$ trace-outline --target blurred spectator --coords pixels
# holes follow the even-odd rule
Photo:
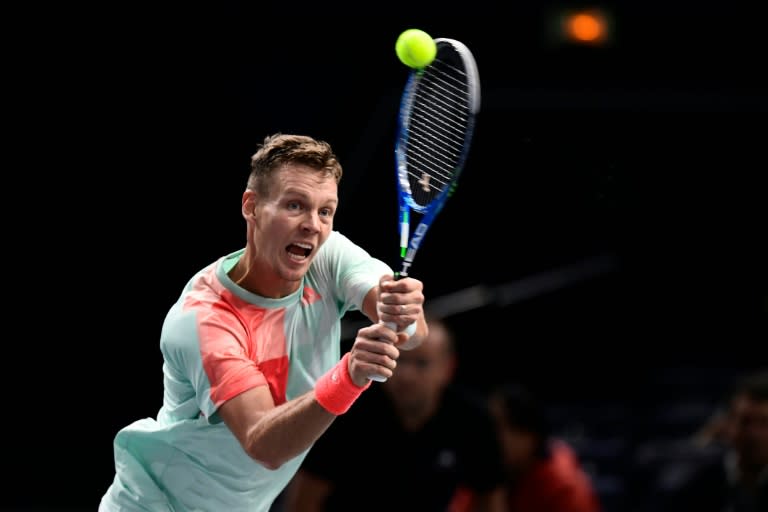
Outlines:
[[[725,512],[768,512],[768,370],[748,375],[739,380],[730,394],[725,415],[710,426],[715,428],[708,433],[712,442],[720,442],[726,446],[724,456],[697,468],[686,481],[671,493],[667,505],[668,511]]]
[[[491,408],[497,423],[506,470],[507,512],[598,512],[601,508],[599,497],[589,476],[583,468],[573,448],[563,440],[552,436],[544,405],[528,390],[515,384],[504,384],[494,391],[490,398]]]
[[[500,450],[493,423],[484,400],[458,388],[453,382],[457,363],[453,335],[446,324],[436,318],[428,318],[429,335],[419,348],[401,352],[394,374],[387,382],[374,386],[359,399],[355,408],[337,419],[312,448],[281,499],[284,512],[342,511],[355,510],[373,511],[416,510],[420,512],[460,510],[464,499],[473,496],[473,511],[504,511]],[[379,445],[379,450],[373,451],[365,447]]]

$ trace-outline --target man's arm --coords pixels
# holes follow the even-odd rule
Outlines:
[[[327,428],[333,421],[336,416],[325,409],[315,400],[314,390],[276,407],[269,390],[268,386],[259,386],[248,390],[232,398],[219,407],[219,415],[238,439],[248,455],[269,469],[276,469],[284,463],[309,447]]]
[[[351,405],[357,395],[370,383],[368,376],[374,373],[391,375],[399,352],[395,345],[395,333],[383,325],[375,324],[359,330],[350,352],[324,376],[319,379],[315,389],[276,407],[268,386],[259,386],[248,390],[230,399],[219,407],[218,413],[251,458],[270,469],[276,469],[311,446],[333,421],[335,417]],[[382,339],[391,343],[381,343]]]

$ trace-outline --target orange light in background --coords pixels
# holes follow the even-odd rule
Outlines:
[[[596,44],[606,41],[608,28],[606,18],[597,10],[571,12],[565,17],[564,22],[565,35],[571,40],[579,43]]]

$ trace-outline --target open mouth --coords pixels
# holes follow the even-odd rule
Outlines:
[[[311,244],[301,243],[294,243],[287,246],[286,250],[288,254],[291,259],[298,262],[303,261],[308,258],[311,253],[312,253],[313,247]]]

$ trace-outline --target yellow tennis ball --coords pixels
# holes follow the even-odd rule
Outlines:
[[[423,31],[418,29],[409,29],[404,31],[398,36],[395,47],[398,58],[406,65],[412,68],[420,69],[430,65],[435,58],[437,53],[437,47],[435,41],[430,35]]]

